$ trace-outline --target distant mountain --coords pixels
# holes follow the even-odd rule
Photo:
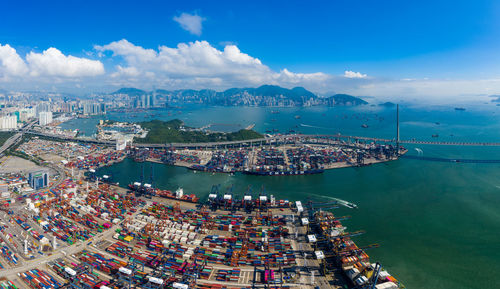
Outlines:
[[[500,95],[489,95],[489,97],[494,98],[490,101],[493,102],[500,102]]]
[[[156,92],[157,94],[166,95],[170,94],[173,92],[171,91],[170,91],[162,89],[157,89]]]
[[[393,106],[397,105],[391,102],[387,102],[383,103],[380,103],[379,106],[390,107],[395,107]]]
[[[135,88],[120,88],[120,89],[110,94],[126,94],[130,96],[138,96],[142,95],[147,94],[147,92],[143,90]]]
[[[302,87],[297,87],[290,89],[274,85],[263,85],[256,88],[231,88],[221,92],[209,89],[195,90],[191,89],[171,90],[156,89],[156,94],[165,98],[165,103],[180,102],[188,102],[201,103],[213,105],[232,106],[291,106],[336,105],[358,105],[367,104],[367,102],[359,98],[345,94],[337,94],[327,98],[319,97],[315,94]],[[137,96],[153,93],[134,88],[122,88],[111,94],[127,94],[130,96]]]
[[[309,101],[318,98],[315,94],[302,87],[296,87],[292,89],[289,89],[273,85],[263,85],[257,88],[231,88],[222,92],[216,93],[216,97],[218,101],[227,105],[244,105],[267,106],[300,106],[304,105]]]
[[[369,103],[360,98],[351,95],[345,94],[335,94],[335,95],[328,97],[329,103],[329,105],[334,106],[350,106],[365,105]]]

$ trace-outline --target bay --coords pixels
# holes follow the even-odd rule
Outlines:
[[[233,185],[233,193],[241,196],[250,187],[255,194],[264,189],[266,193],[291,200],[305,200],[309,198],[326,202],[332,197],[343,199],[358,204],[358,210],[343,208],[336,209],[336,215],[351,215],[352,219],[342,222],[352,231],[365,229],[366,233],[354,239],[361,246],[379,242],[380,247],[366,251],[374,261],[379,261],[409,288],[499,288],[500,284],[495,273],[500,271],[500,195],[499,164],[475,164],[431,162],[404,158],[396,161],[359,168],[346,168],[327,171],[322,175],[274,177],[196,173],[186,169],[160,164],[136,163],[131,159],[99,170],[98,174],[109,174],[123,186],[138,179],[143,169],[147,181],[152,168],[154,172],[154,185],[160,188],[174,190],[180,185],[188,193],[195,193],[205,200],[212,185],[220,184],[224,191]],[[190,105],[169,116],[166,110],[155,117],[163,120],[179,118],[192,127],[216,123],[244,126],[255,123],[255,129],[260,132],[277,129],[283,132],[292,129],[305,133],[320,134],[338,133],[389,138],[395,138],[395,109],[369,106],[350,108],[295,108],[213,107]],[[439,134],[438,140],[475,141],[500,141],[500,108],[485,106],[468,108],[464,111],[457,111],[450,107],[401,107],[401,139],[437,140],[431,134]],[[409,154],[417,155],[416,147],[422,149],[425,156],[452,158],[500,159],[500,147],[477,147],[410,145]],[[130,117],[111,113],[106,117],[117,120],[130,120]],[[134,121],[147,120],[145,116],[138,115]],[[360,127],[365,122],[369,128]]]

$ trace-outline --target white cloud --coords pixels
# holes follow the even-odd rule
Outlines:
[[[297,73],[284,68],[277,71],[264,64],[260,59],[241,51],[238,46],[230,43],[219,50],[206,41],[181,43],[174,47],[160,46],[155,49],[143,48],[124,39],[104,45],[95,45],[93,53],[87,53],[87,56],[98,55],[104,63],[111,63],[116,66],[107,73],[101,61],[64,54],[56,48],[50,48],[42,52],[30,52],[24,57],[19,55],[16,49],[7,44],[0,45],[0,83],[3,88],[37,89],[54,85],[58,89],[70,86],[85,89],[99,89],[120,86],[135,86],[140,88],[149,89],[153,86],[170,89],[185,88],[208,88],[220,90],[232,87],[253,87],[265,84],[272,84],[288,87],[302,86],[314,92],[325,93],[348,93],[353,95],[372,96],[381,101],[389,100],[394,101],[403,100],[430,103],[478,100],[491,101],[484,95],[500,94],[500,78],[463,80],[457,79],[400,78],[396,79],[386,79],[348,70],[342,74],[334,75],[322,72],[306,73]]]
[[[61,51],[55,48],[49,48],[41,53],[31,52],[26,56],[26,60],[30,68],[30,75],[35,77],[42,76],[73,77],[83,77],[96,76],[104,74],[104,66],[100,61],[87,59],[88,58],[81,58],[69,55],[68,56],[64,55]]]
[[[196,14],[183,13],[179,16],[175,16],[174,15],[173,20],[180,24],[181,27],[192,34],[199,36],[202,34],[202,22],[206,19]]]
[[[367,78],[367,74],[361,74],[360,72],[356,72],[347,70],[344,73],[344,77],[349,78]]]
[[[412,102],[437,103],[446,103],[490,101],[486,95],[499,94],[500,90],[500,78],[480,79],[471,80],[463,79],[431,79],[424,78],[420,79],[406,79],[400,80],[386,79],[384,80],[380,79],[375,81],[362,84],[356,87],[346,88],[346,92],[356,95],[368,95],[373,96],[380,100],[388,100],[393,101],[404,100]]]
[[[329,76],[323,73],[301,74],[293,73],[285,69],[278,73],[273,71],[258,59],[244,53],[235,45],[226,45],[223,50],[218,50],[205,41],[197,41],[189,43],[180,43],[175,48],[160,46],[158,50],[148,49],[133,44],[124,39],[101,46],[94,46],[98,52],[112,51],[114,56],[121,56],[125,61],[126,66],[119,65],[113,76],[116,78],[120,77],[147,82],[155,81],[159,83],[166,83],[189,87],[199,87],[203,85],[213,87],[242,85],[242,86],[266,84],[299,84],[305,81],[319,81],[324,80]],[[150,78],[152,72],[156,79]]]
[[[18,55],[17,51],[8,44],[4,45],[0,45],[0,76],[4,75],[3,78],[7,78],[10,76],[20,76],[25,74],[28,72],[28,68],[26,64],[22,58]]]

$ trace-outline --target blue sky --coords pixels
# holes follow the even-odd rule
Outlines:
[[[134,85],[180,88],[187,86],[221,89],[233,86],[254,86],[265,82],[288,86],[300,85],[317,92],[345,92],[368,95],[396,95],[407,94],[413,97],[449,97],[459,94],[464,96],[500,93],[499,48],[500,44],[499,5],[494,1],[209,1],[49,1],[7,1],[2,2],[2,24],[0,28],[0,66],[0,87],[31,89],[30,85],[60,89],[75,87],[85,90],[108,89],[127,84]],[[188,46],[182,57],[176,55],[181,51],[169,51],[167,59],[161,57],[160,47],[176,48],[183,43]],[[228,44],[232,48],[218,60],[210,61],[211,53],[223,52]],[[139,59],[145,50],[155,54],[159,58]],[[217,66],[217,62],[224,62],[224,66]],[[192,43],[204,43],[197,47]],[[19,57],[13,56],[12,48]]]

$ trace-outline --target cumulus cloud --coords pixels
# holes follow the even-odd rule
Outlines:
[[[5,82],[16,81],[21,83],[24,82],[34,83],[32,82],[59,80],[63,79],[68,80],[83,77],[90,77],[104,74],[104,65],[99,61],[77,57],[70,55],[65,55],[56,48],[49,48],[41,53],[33,52],[29,52],[23,59],[14,48],[7,44],[4,45],[0,44],[0,81]]]
[[[349,71],[351,70],[346,70],[344,73],[344,77],[349,78],[367,78],[367,74],[363,74],[359,72]]]
[[[202,34],[202,22],[206,19],[196,14],[183,13],[179,16],[174,16],[173,19],[176,22],[185,30],[191,33],[192,34],[199,36]]]
[[[142,81],[156,81],[160,83],[200,87],[202,85],[213,87],[242,85],[244,86],[266,84],[300,84],[304,82],[321,82],[329,77],[323,73],[301,74],[294,73],[284,69],[279,72],[273,71],[258,59],[240,51],[236,45],[226,45],[222,51],[212,46],[206,41],[198,41],[187,43],[181,43],[174,47],[160,46],[157,50],[143,48],[124,39],[101,46],[94,47],[100,54],[110,50],[114,56],[122,57],[125,61],[126,66],[119,65],[113,75],[116,78],[130,78],[136,80],[142,76]],[[150,79],[153,74],[156,79]]]
[[[10,76],[20,76],[25,74],[28,72],[28,68],[26,64],[22,58],[18,55],[17,51],[8,44],[4,45],[0,45],[0,75],[3,75],[3,78],[7,78]]]
[[[390,79],[368,76],[359,72],[347,70],[336,75],[321,72],[307,73],[297,73],[284,68],[273,70],[258,58],[241,51],[237,45],[228,43],[220,50],[206,41],[198,41],[187,43],[180,43],[174,47],[160,46],[154,49],[141,47],[124,39],[103,45],[96,45],[88,56],[98,55],[107,63],[115,67],[106,72],[102,62],[88,58],[66,55],[56,48],[50,48],[41,52],[30,52],[24,57],[19,55],[16,49],[7,44],[0,44],[0,83],[2,87],[13,86],[23,89],[36,89],[42,86],[57,84],[57,88],[64,87],[65,83],[70,83],[74,88],[76,83],[85,89],[122,86],[133,86],[148,89],[153,86],[171,89],[184,88],[208,88],[220,90],[232,87],[253,87],[265,84],[273,84],[287,87],[302,86],[309,90],[327,95],[331,93],[345,93],[356,95],[372,96],[380,100],[398,101],[402,99],[427,103],[436,102],[453,102],[461,100],[477,100],[486,95],[500,94],[500,79],[451,80],[447,79],[408,78]]]
[[[104,74],[104,66],[100,61],[87,59],[88,58],[81,58],[69,55],[68,56],[64,55],[61,51],[55,48],[49,48],[41,53],[31,52],[26,56],[26,60],[30,68],[30,74],[33,76],[47,76],[70,77],[82,77],[95,76]]]

